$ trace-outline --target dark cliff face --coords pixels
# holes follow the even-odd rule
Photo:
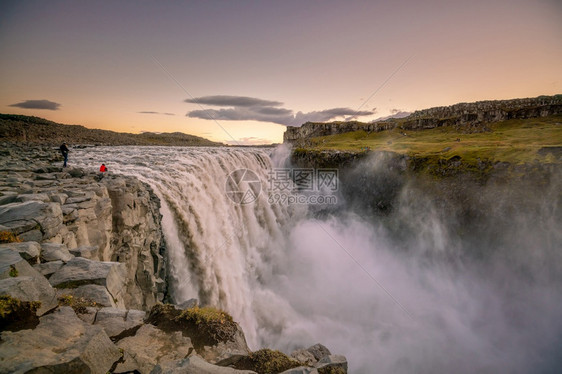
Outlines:
[[[472,256],[489,256],[491,248],[527,248],[552,241],[562,223],[562,167],[558,164],[538,164],[512,165],[502,163],[465,167],[460,160],[449,160],[440,165],[431,163],[424,159],[418,159],[389,152],[371,152],[358,154],[341,152],[311,152],[301,151],[293,153],[291,161],[296,167],[321,168],[337,168],[339,172],[339,206],[335,210],[348,210],[369,221],[385,225],[389,231],[394,233],[395,239],[406,248],[408,242],[423,234],[421,227],[431,222],[438,222],[445,234],[455,242],[462,243],[463,253]],[[529,236],[523,235],[527,229]],[[330,214],[329,209],[322,212]]]
[[[470,103],[461,103],[446,107],[438,107],[417,111],[407,117],[399,119],[390,119],[373,123],[349,122],[316,123],[308,122],[299,127],[288,127],[284,135],[284,142],[299,146],[306,145],[306,139],[362,130],[369,133],[388,130],[398,127],[405,130],[412,130],[429,129],[446,126],[461,127],[468,132],[486,131],[486,123],[490,123],[514,119],[536,118],[562,114],[562,95],[555,95],[524,99],[485,101]]]

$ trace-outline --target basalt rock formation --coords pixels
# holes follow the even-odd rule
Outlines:
[[[483,101],[471,103],[461,103],[450,106],[433,108],[417,111],[405,118],[384,120],[371,123],[363,123],[358,121],[322,123],[308,122],[299,127],[288,127],[284,135],[284,142],[299,146],[305,145],[309,138],[363,130],[368,133],[376,132],[398,128],[406,130],[413,130],[428,129],[445,126],[451,126],[462,129],[466,132],[486,131],[486,124],[513,119],[519,119],[543,117],[560,114],[562,113],[562,94],[552,96],[540,96],[536,98],[517,99],[511,100]]]

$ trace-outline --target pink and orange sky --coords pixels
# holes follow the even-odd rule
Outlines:
[[[222,142],[249,144],[279,142],[287,125],[299,125],[308,120],[324,121],[352,119],[368,121],[398,112],[479,100],[519,98],[562,93],[562,3],[556,0],[418,1],[187,1],[167,2],[145,1],[3,1],[0,6],[0,112],[38,116],[63,123],[135,133],[145,131],[189,133]]]

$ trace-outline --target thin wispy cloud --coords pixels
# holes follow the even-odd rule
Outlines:
[[[280,106],[284,103],[276,101],[266,100],[257,98],[242,96],[220,95],[214,95],[212,96],[207,96],[195,98],[186,99],[185,102],[199,104],[203,105],[218,106],[251,107],[252,106]]]
[[[187,116],[192,118],[209,119],[231,121],[255,121],[276,123],[287,126],[299,126],[306,122],[323,122],[339,118],[348,120],[363,116],[371,115],[375,113],[374,111],[357,111],[350,108],[334,108],[318,111],[309,112],[305,113],[300,111],[296,113],[292,110],[279,107],[284,104],[281,102],[243,96],[237,96],[218,95],[214,96],[207,96],[185,100],[185,102],[209,105],[211,106],[228,107],[219,109],[201,109],[188,112]]]
[[[164,112],[165,113],[153,111],[140,111],[136,113],[143,114],[151,114],[162,115],[173,116],[176,114],[172,113],[168,113]]]
[[[61,104],[47,100],[28,100],[18,103],[12,104],[8,106],[21,108],[26,109],[31,109],[54,110],[58,110]]]

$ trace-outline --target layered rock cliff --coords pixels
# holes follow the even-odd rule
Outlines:
[[[428,129],[445,126],[461,127],[467,132],[486,131],[486,124],[513,119],[519,119],[543,117],[560,114],[562,113],[562,94],[553,96],[542,96],[534,98],[507,100],[485,101],[470,103],[461,103],[450,106],[433,108],[417,111],[407,117],[398,119],[389,119],[372,123],[364,123],[355,121],[349,122],[316,123],[308,122],[299,127],[288,127],[284,135],[284,142],[300,146],[305,145],[308,138],[337,134],[362,130],[368,132],[375,132],[399,128],[406,130]]]
[[[130,177],[108,175],[104,176],[78,169],[62,170],[44,163],[52,153],[49,149],[35,148],[31,151],[17,146],[6,147],[0,163],[2,176],[0,183],[0,231],[10,232],[27,242],[36,242],[51,250],[70,254],[57,259],[66,263],[75,257],[96,261],[111,261],[124,264],[123,288],[120,299],[113,295],[114,304],[121,307],[149,310],[157,301],[162,301],[166,291],[165,287],[166,269],[163,253],[165,246],[160,223],[159,200],[149,187]],[[85,281],[77,287],[73,284],[70,292],[84,292]]]

